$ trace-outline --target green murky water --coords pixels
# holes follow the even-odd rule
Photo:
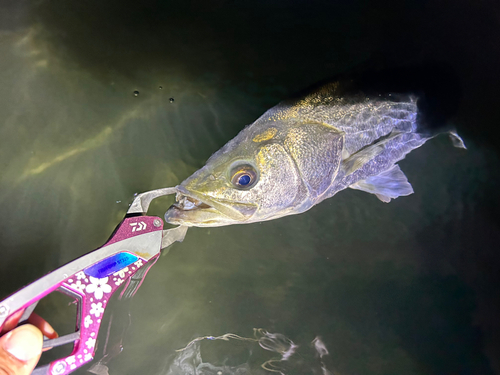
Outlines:
[[[128,304],[116,304],[114,313],[133,320],[123,339],[124,351],[109,363],[110,374],[166,374],[174,352],[198,336],[232,333],[252,337],[254,327],[282,334],[304,349],[319,335],[329,352],[324,364],[334,374],[490,374],[499,369],[496,338],[500,328],[493,318],[497,301],[493,287],[498,281],[494,254],[499,234],[493,214],[499,161],[488,131],[499,116],[485,111],[492,99],[485,94],[499,79],[486,80],[494,64],[485,58],[480,70],[472,57],[476,48],[492,45],[485,28],[499,25],[487,16],[471,36],[449,33],[462,29],[462,19],[450,16],[445,5],[391,3],[387,7],[360,1],[349,4],[312,4],[217,2],[210,4],[143,3],[44,1],[3,5],[0,29],[0,190],[1,230],[0,297],[104,243],[123,216],[134,193],[177,184],[202,165],[208,157],[264,111],[293,92],[359,64],[416,64],[432,58],[451,64],[461,80],[465,98],[455,121],[469,148],[467,152],[453,148],[445,136],[430,141],[400,163],[416,193],[386,204],[361,191],[345,191],[304,214],[261,224],[190,230],[183,244],[174,244],[151,270],[136,296]],[[216,365],[238,361],[228,346],[215,350],[204,341],[202,355]],[[149,213],[162,216],[173,198],[155,201]],[[288,374],[312,373],[298,362],[287,369]],[[44,310],[56,327],[60,312],[47,305]],[[258,348],[253,348],[252,372],[260,375]],[[477,5],[468,22],[489,12]],[[428,23],[440,24],[445,14],[450,17],[448,26],[435,29]],[[458,4],[457,14],[466,7]]]

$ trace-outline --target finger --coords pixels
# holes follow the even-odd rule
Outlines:
[[[41,331],[32,325],[28,324],[16,328],[0,338],[0,374],[11,375],[29,375],[35,367],[40,357],[42,351],[43,337]]]
[[[10,331],[16,327],[24,312],[24,308],[12,314],[4,323],[1,330],[0,335],[2,335],[7,332]]]
[[[57,333],[50,324],[37,314],[36,313],[32,313],[28,320],[29,324],[30,323],[39,329],[40,329],[44,336],[45,336],[49,339],[53,339],[59,337]]]
[[[28,322],[32,324],[41,330],[42,334],[49,339],[54,339],[60,336],[57,333],[50,324],[37,314],[35,313],[31,313],[33,314],[29,317]],[[43,348],[43,352],[50,350],[53,347],[45,347],[47,348]]]

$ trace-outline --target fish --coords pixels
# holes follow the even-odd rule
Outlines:
[[[165,219],[169,224],[203,227],[212,227],[268,221],[289,215],[300,214],[347,188],[359,190],[372,194],[385,203],[402,196],[413,194],[413,188],[397,163],[410,152],[444,131],[434,132],[433,123],[438,116],[433,115],[428,103],[433,102],[424,94],[387,92],[381,93],[364,89],[356,80],[340,79],[319,86],[303,94],[284,101],[267,111],[209,158],[205,165],[176,187],[176,201],[165,214]],[[447,129],[454,146],[465,149],[465,144],[454,129]]]

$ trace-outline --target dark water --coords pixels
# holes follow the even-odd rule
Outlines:
[[[304,214],[261,224],[190,230],[183,244],[177,244],[153,267],[135,298],[126,303],[112,305],[118,321],[133,321],[123,337],[124,351],[108,364],[110,374],[167,374],[176,352],[198,336],[219,336],[229,332],[245,337],[253,337],[253,327],[284,335],[300,347],[296,355],[281,365],[286,374],[322,373],[321,366],[336,374],[500,374],[500,333],[498,189],[499,158],[495,131],[500,121],[498,108],[500,7],[494,1],[474,2],[439,1],[263,2],[220,1],[209,2],[109,1],[68,2],[60,1],[0,1],[0,192],[1,230],[0,298],[61,265],[103,244],[123,216],[134,193],[177,184],[194,171],[214,152],[267,109],[297,90],[353,68],[358,71],[438,63],[456,74],[462,99],[453,122],[470,150],[454,149],[446,137],[434,138],[400,163],[416,193],[386,204],[361,191],[344,191]],[[201,340],[202,361],[218,366],[244,366],[254,374],[266,373],[259,364],[281,355],[267,351],[250,341],[225,342]],[[330,355],[315,359],[310,343],[319,335]],[[62,311],[47,304],[42,312],[56,325]],[[162,216],[172,199],[155,202],[149,213]]]

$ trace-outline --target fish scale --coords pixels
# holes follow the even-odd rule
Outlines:
[[[316,89],[299,98],[287,100],[270,109],[209,158],[205,166],[181,183],[177,188],[183,196],[204,203],[193,207],[189,204],[184,210],[182,204],[173,205],[165,215],[166,221],[172,224],[207,227],[258,222],[304,212],[324,200],[347,188],[361,190],[374,195],[383,202],[413,193],[413,189],[404,174],[396,163],[437,134],[431,134],[419,121],[430,118],[428,114],[420,112],[418,96],[396,94],[366,95],[348,83],[346,88],[343,82],[335,82]],[[244,180],[245,185],[239,185],[233,174],[236,170],[251,171]],[[465,148],[462,139],[453,131],[449,131],[455,146]]]

